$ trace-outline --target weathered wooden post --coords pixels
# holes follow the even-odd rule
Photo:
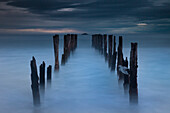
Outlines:
[[[137,43],[131,43],[131,47],[130,58],[130,92],[133,92],[134,89],[137,89],[137,66],[138,68],[137,61]]]
[[[43,89],[45,86],[45,62],[43,60],[43,62],[40,66],[40,85]]]
[[[64,64],[65,64],[66,60],[66,56],[68,55],[66,55],[68,50],[67,49],[67,35],[64,35],[64,54],[62,54],[62,59],[61,63]]]
[[[47,81],[51,81],[51,79],[52,67],[50,64],[47,68]]]
[[[32,84],[31,85],[32,90],[33,98],[34,105],[40,105],[40,97],[39,90],[39,86],[38,79],[39,81],[37,70],[36,61],[34,57],[32,57],[32,59],[30,63],[31,69],[31,80]]]
[[[122,36],[119,36],[119,40],[118,51],[118,55],[117,68],[118,75],[120,75],[121,76],[119,72],[119,65],[123,65],[123,60],[124,62],[122,49],[123,47],[123,40]]]
[[[124,87],[128,87],[127,86],[129,83],[129,74],[124,74]],[[128,68],[128,61],[126,56],[126,59],[123,64],[124,67]]]
[[[92,35],[92,47],[94,47],[94,35]]]
[[[103,50],[104,48],[103,47],[104,39],[103,35],[100,34],[100,38],[101,42],[100,41],[101,51],[102,55],[103,54]]]
[[[106,56],[107,52],[107,34],[104,34],[104,53]]]
[[[109,56],[113,55],[112,54],[112,35],[109,35]]]
[[[99,49],[99,35],[97,33],[96,37],[97,41],[97,49]]]
[[[95,35],[95,49],[99,48],[98,47],[98,37],[96,33]]]
[[[71,51],[74,51],[75,47],[75,34],[71,34]]]
[[[109,35],[109,55],[108,53],[109,61],[109,67],[111,67],[112,61],[112,35]]]
[[[67,34],[67,50],[68,48],[67,55],[67,59],[70,55],[71,45],[71,35],[69,34]]]
[[[116,47],[116,36],[114,36],[114,42],[113,55],[112,61],[113,59],[112,64],[111,70],[113,70],[114,72],[116,65],[116,60],[117,56]]]
[[[75,48],[77,48],[77,34],[75,34]]]
[[[122,45],[123,41],[123,40],[122,36],[119,36],[119,40],[118,51],[118,57],[117,68],[119,65],[123,65],[123,54],[122,50],[123,46],[122,48],[123,43]]]
[[[99,52],[103,53],[103,38],[101,34],[99,34],[97,35],[98,39],[98,48],[96,48],[100,51]]]
[[[96,35],[94,33],[93,38],[94,43],[93,41],[93,47],[96,48]]]
[[[55,61],[55,69],[58,70],[59,70],[59,62],[58,58],[59,48],[59,35],[55,35],[54,37],[53,35],[53,41],[54,47]]]
[[[116,53],[116,36],[114,36],[114,49],[113,53]]]
[[[130,95],[130,101],[137,102],[138,95],[137,82],[137,70],[138,66],[137,61],[137,43],[131,43],[131,47],[130,58],[130,87],[129,91]]]

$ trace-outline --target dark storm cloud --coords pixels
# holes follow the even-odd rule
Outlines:
[[[124,0],[64,0],[66,1],[60,0],[10,0],[9,2],[5,1],[6,5],[18,10],[19,14],[15,14],[20,17],[15,17],[11,15],[14,19],[15,24],[9,25],[4,24],[3,26],[14,28],[48,28],[46,29],[64,28],[75,29],[81,31],[85,31],[104,32],[113,33],[111,32],[124,33],[147,32],[156,32],[160,30],[161,33],[168,33],[170,30],[170,4],[169,0],[128,0],[130,1]],[[4,8],[0,8],[0,15],[7,10],[8,10]],[[10,16],[10,14],[4,14],[3,16]],[[18,21],[18,18],[22,23],[21,25]],[[27,17],[22,17],[21,15],[25,15]],[[29,26],[24,25],[29,23]],[[3,21],[5,21],[5,17],[4,17]],[[139,24],[143,22],[145,24]],[[23,13],[24,11],[28,14]],[[31,19],[32,21],[28,20]]]

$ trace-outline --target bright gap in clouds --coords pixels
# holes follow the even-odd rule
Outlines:
[[[141,26],[145,26],[149,24],[144,23],[139,23],[136,25]]]
[[[76,10],[76,8],[63,8],[56,11],[67,12],[71,12]]]

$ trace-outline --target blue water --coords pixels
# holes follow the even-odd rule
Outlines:
[[[66,113],[169,113],[170,107],[170,69],[170,37],[160,35],[156,36],[146,35],[142,36],[128,35],[124,35],[124,46],[123,51],[125,56],[129,59],[130,53],[130,42],[138,42],[138,66],[139,64],[138,73],[138,103],[130,103],[128,91],[125,91],[122,83],[118,81],[118,77],[116,73],[108,68],[108,64],[105,60],[104,56],[91,47],[91,36],[78,36],[78,46],[75,52],[70,57],[65,65],[60,66],[59,72],[55,72],[53,68],[51,85],[46,84],[45,94],[41,94],[41,107],[34,107],[32,97],[30,73],[30,61],[32,56],[36,57],[38,67],[44,60],[46,63],[46,67],[51,64],[54,67],[54,54],[52,36],[48,35],[46,36],[1,36],[0,39],[0,113]],[[63,34],[60,38],[59,60],[61,64],[61,56],[63,53]]]

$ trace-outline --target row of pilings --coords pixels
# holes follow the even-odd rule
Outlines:
[[[36,60],[33,56],[32,59],[30,63],[31,69],[31,86],[33,97],[33,101],[34,105],[40,105],[40,95],[39,88],[42,92],[43,94],[45,90],[45,62],[43,61],[44,62],[40,65],[39,70],[39,75],[38,77],[38,72],[37,67]],[[47,68],[47,75],[46,79],[47,77],[47,82],[50,83],[51,83],[51,77],[52,67],[50,64]]]
[[[75,52],[74,51],[77,47],[77,34],[66,34],[68,35],[64,35],[64,48],[61,61],[61,64],[64,65],[67,61],[69,57],[71,52]],[[54,53],[55,57],[55,69],[58,70],[59,70],[59,34],[58,36],[57,34],[53,36]]]
[[[117,74],[119,78],[119,80],[123,80],[124,81],[123,85],[125,90],[129,89],[130,101],[133,102],[137,102],[138,98],[138,94],[137,79],[137,67],[138,69],[137,60],[137,43],[131,43],[130,60],[130,68],[128,68],[128,61],[127,56],[124,60],[123,53],[123,37],[121,36],[119,36],[119,43],[116,52],[116,36],[104,34],[105,35],[99,34],[96,34],[92,35],[92,47],[93,47],[98,50],[101,54],[104,54],[105,60],[108,61],[108,65],[111,70],[114,71],[116,67],[116,61],[117,63]],[[114,41],[113,39],[114,37]]]
[[[51,83],[51,79],[52,67],[50,64],[47,68],[47,77],[45,77],[45,62],[43,61],[39,68],[39,77],[38,74],[36,60],[33,56],[32,59],[30,63],[31,69],[31,86],[33,97],[33,101],[34,105],[40,105],[40,90],[42,95],[43,94],[45,93],[45,78],[47,78],[47,83]],[[65,64],[66,63],[68,58],[69,58],[71,52],[74,52],[77,47],[77,34],[66,34],[68,35],[64,35],[64,53],[62,55],[61,64]],[[58,36],[57,34],[53,36],[54,53],[55,61],[55,70],[59,70],[59,34]]]

